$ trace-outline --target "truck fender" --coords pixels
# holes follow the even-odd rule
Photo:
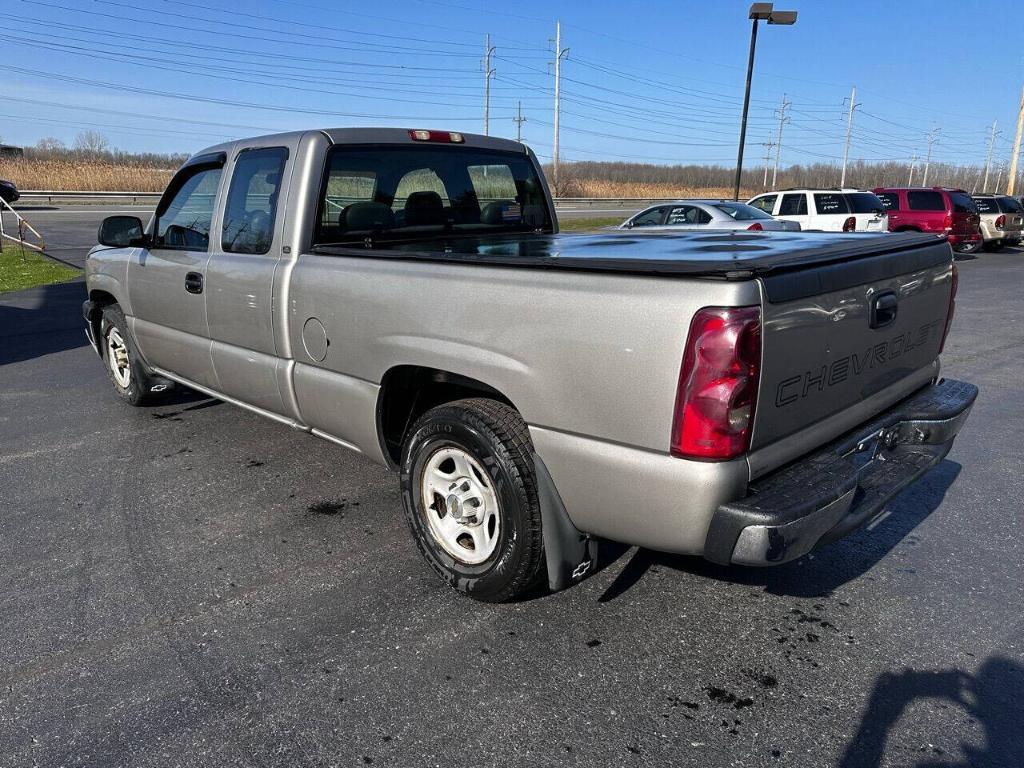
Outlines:
[[[597,571],[598,540],[578,530],[571,521],[550,474],[542,459],[534,451],[533,455],[542,523],[543,536],[549,588],[553,591],[560,591],[590,576]]]

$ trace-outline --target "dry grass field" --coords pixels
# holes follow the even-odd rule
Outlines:
[[[563,197],[608,198],[732,198],[732,188],[720,187],[701,187],[664,183],[652,183],[588,179],[574,179],[563,185],[564,190]],[[749,199],[761,190],[742,189],[740,199]]]
[[[99,191],[123,191],[162,192],[175,169],[159,169],[141,165],[83,160],[57,159],[25,159],[3,158],[0,162],[0,178],[11,180],[22,190]]]

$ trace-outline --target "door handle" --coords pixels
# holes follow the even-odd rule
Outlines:
[[[871,307],[871,317],[870,328],[875,329],[885,327],[892,324],[896,320],[898,309],[898,301],[895,292],[891,291],[887,291],[878,295],[873,299]]]
[[[202,274],[195,272],[188,272],[185,277],[185,290],[190,293],[197,294],[201,294],[203,291],[203,278]]]

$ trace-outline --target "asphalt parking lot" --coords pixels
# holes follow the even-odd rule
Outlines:
[[[181,392],[154,408],[132,409],[118,402],[80,328],[81,282],[0,296],[0,766],[686,766],[1024,766],[1024,478],[1022,474],[1024,327],[1021,322],[1024,252],[1008,251],[961,261],[957,317],[944,359],[944,374],[973,381],[982,389],[971,418],[946,462],[899,497],[881,522],[795,563],[772,570],[721,569],[695,559],[628,549],[596,576],[570,590],[509,605],[479,605],[446,588],[421,561],[403,520],[396,478],[356,455],[220,402]]]

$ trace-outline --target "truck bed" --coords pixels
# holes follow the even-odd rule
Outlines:
[[[607,231],[596,234],[525,235],[482,237],[445,237],[378,243],[372,248],[338,245],[316,246],[313,252],[371,257],[460,262],[506,266],[590,270],[742,280],[814,266],[859,260],[866,257],[899,255],[899,271],[906,273],[952,259],[943,238],[917,233],[885,233],[881,234],[802,232],[718,232],[638,233],[631,231]],[[866,274],[863,283],[878,276]]]

